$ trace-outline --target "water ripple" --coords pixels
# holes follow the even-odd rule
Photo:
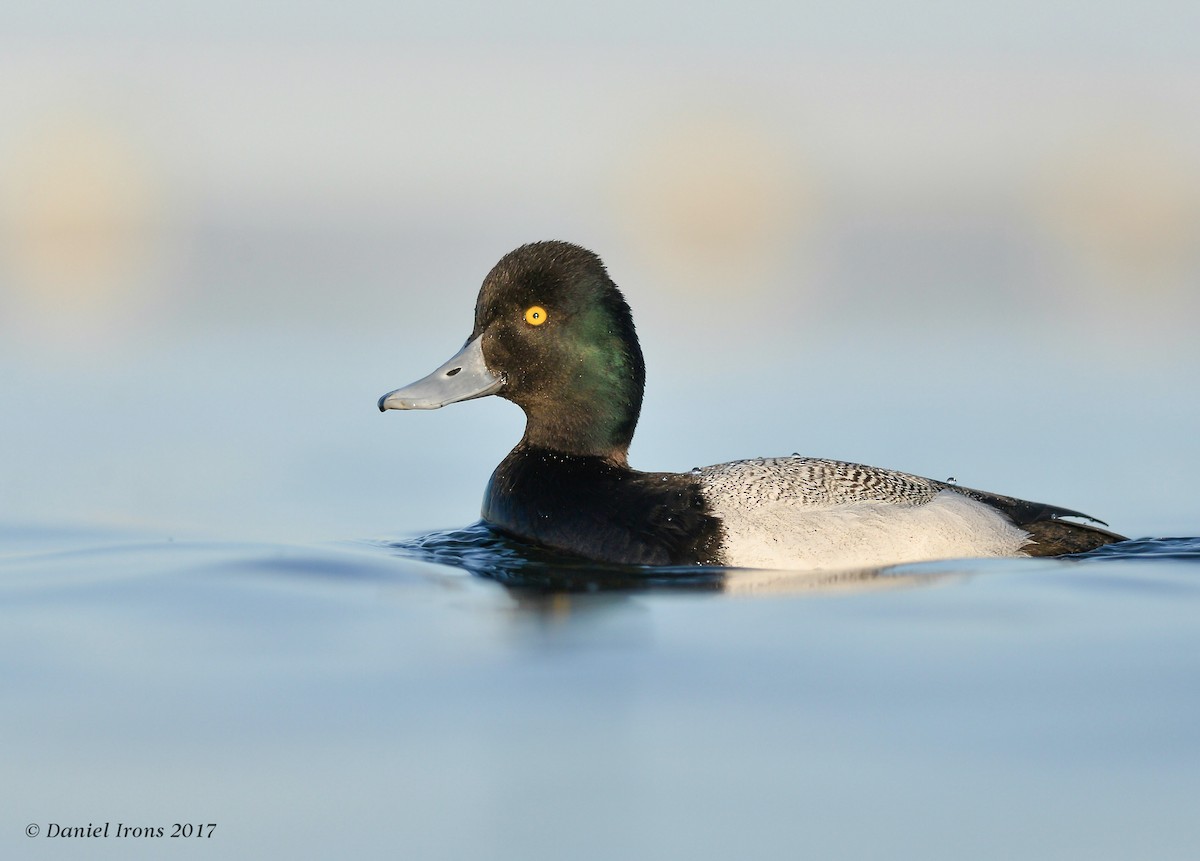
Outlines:
[[[417,537],[381,543],[390,550],[408,558],[450,566],[521,589],[548,592],[637,591],[655,589],[678,589],[736,592],[863,591],[947,579],[947,571],[925,565],[831,571],[793,571],[738,569],[706,566],[664,567],[605,564],[525,544],[494,531],[481,521],[464,528],[432,532]],[[1194,561],[1200,559],[1200,537],[1135,539],[1066,558],[1075,563],[1086,561]],[[970,560],[953,568],[956,577],[986,565],[983,560]],[[1029,564],[1043,565],[1047,560],[997,560],[1023,569]]]
[[[386,546],[407,557],[461,568],[475,575],[496,580],[513,587],[545,591],[588,592],[614,590],[632,590],[669,587],[696,590],[720,590],[727,569],[706,566],[662,567],[606,564],[522,543],[494,531],[481,521],[464,528],[433,532],[418,537],[386,543]]]

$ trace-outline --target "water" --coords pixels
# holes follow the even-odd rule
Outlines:
[[[34,361],[0,342],[1,438],[10,457],[0,460],[0,844],[0,858],[366,858],[578,859],[759,857],[989,859],[1190,859],[1200,838],[1193,802],[1200,794],[1200,649],[1197,538],[1148,540],[1079,559],[946,562],[837,574],[610,568],[526,552],[473,525],[486,478],[522,432],[519,410],[489,398],[426,414],[380,416],[375,399],[442,361],[464,316],[445,313],[446,331],[276,331],[266,324],[165,338],[159,346]],[[1129,368],[1094,373],[1115,396],[1079,395],[1066,409],[1027,404],[1029,383],[1077,347],[962,338],[955,329],[926,354],[849,352],[811,338],[793,348],[732,343],[720,351],[647,333],[652,382],[631,459],[637,468],[680,470],[737,457],[793,452],[874,463],[1088,511],[1124,534],[1198,536],[1196,357],[1158,366],[1143,379]],[[107,823],[151,827],[216,823],[212,838],[47,838],[50,827]],[[1099,347],[1082,366],[1108,361]]]
[[[294,857],[535,858],[918,857],[941,858],[1191,858],[1200,832],[1193,804],[1200,790],[1200,538],[1141,540],[1074,559],[941,562],[845,576],[600,567],[524,551],[477,526],[412,538],[308,544],[174,540],[112,531],[14,528],[0,531],[0,675],[3,680],[3,856],[29,858]],[[106,823],[171,828],[175,822],[216,823],[211,838],[27,838],[26,825],[81,827]]]

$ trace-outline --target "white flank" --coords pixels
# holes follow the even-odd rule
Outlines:
[[[739,478],[746,480],[749,472],[757,472],[756,478],[730,493],[735,463],[700,470],[702,491],[713,513],[723,521],[725,564],[738,567],[800,569],[804,570],[881,566],[938,559],[1021,555],[1029,535],[989,506],[949,490],[931,493],[929,500],[917,504],[869,499],[817,500],[799,487],[781,488],[778,471],[771,469],[782,461],[745,462]],[[775,472],[774,480],[763,481],[763,472]]]

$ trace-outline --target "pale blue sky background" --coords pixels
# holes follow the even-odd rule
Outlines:
[[[749,45],[829,51],[858,47],[873,50],[963,52],[1037,49],[1059,55],[1142,54],[1158,59],[1173,51],[1190,60],[1198,14],[1194,4],[1182,2],[1148,2],[1135,7],[1119,2],[974,2],[718,3],[702,6],[681,2],[619,2],[596,4],[458,2],[439,4],[356,2],[344,4],[304,2],[180,2],[167,5],[145,2],[9,4],[4,11],[9,39],[37,36],[55,40],[74,36],[86,41],[148,37],[229,41],[348,40],[389,44],[412,40],[438,40],[456,47],[467,43],[541,45],[548,40],[583,46],[645,44],[658,48],[674,46],[697,49]]]
[[[375,397],[434,368],[463,341],[479,281],[501,253],[531,239],[568,238],[597,250],[630,298],[649,363],[649,387],[633,463],[652,470],[794,451],[885,465],[1087,510],[1134,534],[1191,533],[1200,525],[1195,319],[1200,308],[1200,68],[1195,4],[729,4],[704,9],[670,3],[567,7],[555,4],[106,4],[8,4],[0,17],[0,396],[7,405],[0,440],[14,456],[0,468],[0,517],[17,522],[95,522],[222,535],[356,537],[460,525],[474,518],[487,474],[521,432],[519,411],[495,400],[419,416],[374,414]]]

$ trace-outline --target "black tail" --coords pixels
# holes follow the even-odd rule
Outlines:
[[[1056,519],[1049,519],[1026,524],[1019,524],[1020,527],[1030,533],[1030,543],[1022,549],[1031,556],[1053,556],[1090,551],[1105,545],[1127,540],[1123,536],[1089,525]]]
[[[1129,539],[1097,527],[1060,519],[1064,517],[1078,517],[1106,526],[1104,522],[1080,512],[1046,504],[1027,501],[949,484],[943,484],[944,489],[953,491],[989,505],[1002,513],[1020,528],[1030,533],[1030,541],[1022,550],[1032,556],[1055,556],[1089,551],[1105,545]]]

